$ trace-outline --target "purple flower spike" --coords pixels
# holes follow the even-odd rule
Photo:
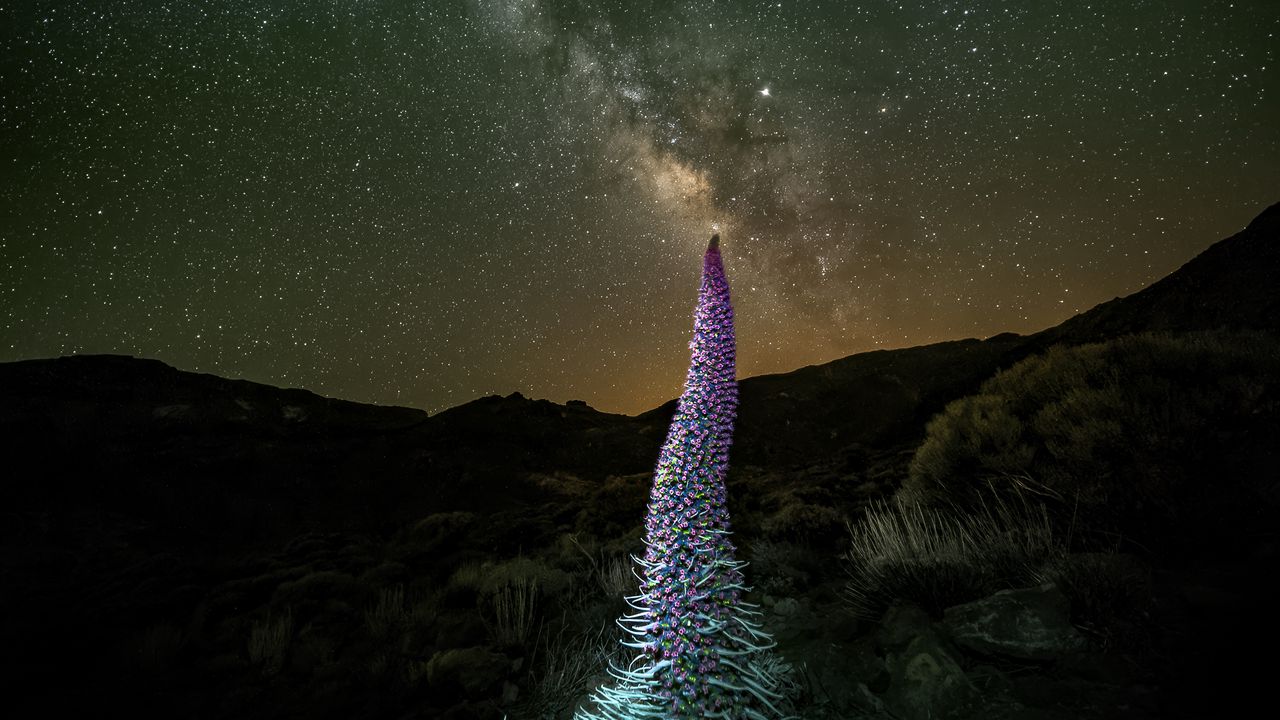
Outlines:
[[[742,563],[735,561],[724,484],[738,401],[735,360],[736,348],[732,307],[717,234],[705,252],[687,380],[656,467],[646,518],[645,557],[637,562],[645,570],[639,594],[626,599],[638,612],[619,621],[642,650],[626,668],[612,667],[615,682],[597,689],[592,710],[579,709],[576,720],[689,719],[714,716],[757,720],[780,716],[778,682],[762,661],[774,643],[759,626],[759,610],[741,599]],[[733,662],[719,662],[723,653]]]

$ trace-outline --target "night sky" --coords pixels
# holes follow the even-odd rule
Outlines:
[[[683,383],[703,249],[713,230],[720,231],[737,314],[740,377],[785,371],[867,350],[1040,329],[1160,278],[1280,199],[1280,3],[1274,0],[970,2],[538,0],[63,2],[6,3],[0,15],[0,360],[105,352],[158,358],[179,367],[362,401],[441,409],[492,393],[584,400],[602,410],[635,413],[677,396]]]

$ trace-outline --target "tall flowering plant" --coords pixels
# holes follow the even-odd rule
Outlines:
[[[713,236],[704,257],[687,380],[658,461],[648,503],[644,558],[636,561],[643,572],[638,595],[626,598],[633,611],[618,621],[628,634],[623,644],[636,652],[627,667],[610,666],[611,681],[592,694],[593,710],[579,709],[577,720],[724,718],[756,720],[778,716],[778,680],[770,674],[763,656],[774,643],[760,627],[758,608],[742,600],[744,563],[735,561],[726,501],[725,478],[737,403],[733,312],[717,236]]]

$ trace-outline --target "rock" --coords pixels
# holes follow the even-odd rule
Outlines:
[[[895,605],[886,612],[881,621],[881,627],[877,634],[877,641],[882,648],[891,650],[905,646],[918,637],[932,632],[932,621],[927,612],[915,605]]]
[[[482,646],[447,650],[436,653],[428,663],[426,671],[428,682],[434,690],[452,687],[460,689],[465,696],[472,699],[483,699],[505,679],[511,666],[510,660],[505,656]]]
[[[152,412],[153,419],[160,420],[182,420],[187,418],[190,414],[191,408],[191,404],[172,404],[156,407]]]
[[[794,648],[795,655],[805,657],[803,675],[813,695],[813,702],[834,712],[833,717],[860,717],[868,711],[880,711],[880,701],[874,693],[888,688],[888,678],[883,659],[877,655],[869,642],[858,642],[842,647],[828,642],[810,641],[802,650]]]
[[[800,604],[795,598],[784,598],[777,601],[771,609],[776,614],[783,617],[789,617],[797,614],[800,610]]]
[[[935,634],[929,631],[911,641],[903,651],[891,654],[888,660],[890,683],[884,697],[884,703],[896,716],[908,720],[938,720],[960,716],[977,697],[977,692],[955,658],[943,648]]]
[[[1047,584],[1035,588],[1001,591],[985,599],[953,607],[945,611],[942,627],[957,645],[984,655],[994,655],[1027,660],[1052,660],[1081,648],[1084,643],[1083,637],[1070,622],[1068,600],[1055,585]]]
[[[434,644],[438,647],[454,647],[476,645],[485,641],[488,636],[488,630],[476,612],[458,612],[438,615],[436,625],[438,629]]]
[[[851,704],[852,707],[858,710],[863,714],[873,717],[877,717],[885,714],[886,710],[883,702],[865,684],[858,682],[854,689]]]
[[[502,695],[502,704],[508,706],[515,703],[519,696],[519,687],[509,681],[504,681]]]
[[[979,665],[969,669],[967,675],[971,682],[984,696],[989,697],[1008,694],[1012,688],[1012,684],[1008,676],[998,668],[991,665]]]
[[[825,622],[824,633],[831,642],[840,643],[851,643],[861,635],[862,624],[857,617],[843,608],[839,608],[835,611],[824,614],[823,618]]]

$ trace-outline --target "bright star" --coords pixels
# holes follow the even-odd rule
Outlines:
[[[760,90],[760,94],[763,96],[768,97],[770,96],[770,88],[766,87]]]

